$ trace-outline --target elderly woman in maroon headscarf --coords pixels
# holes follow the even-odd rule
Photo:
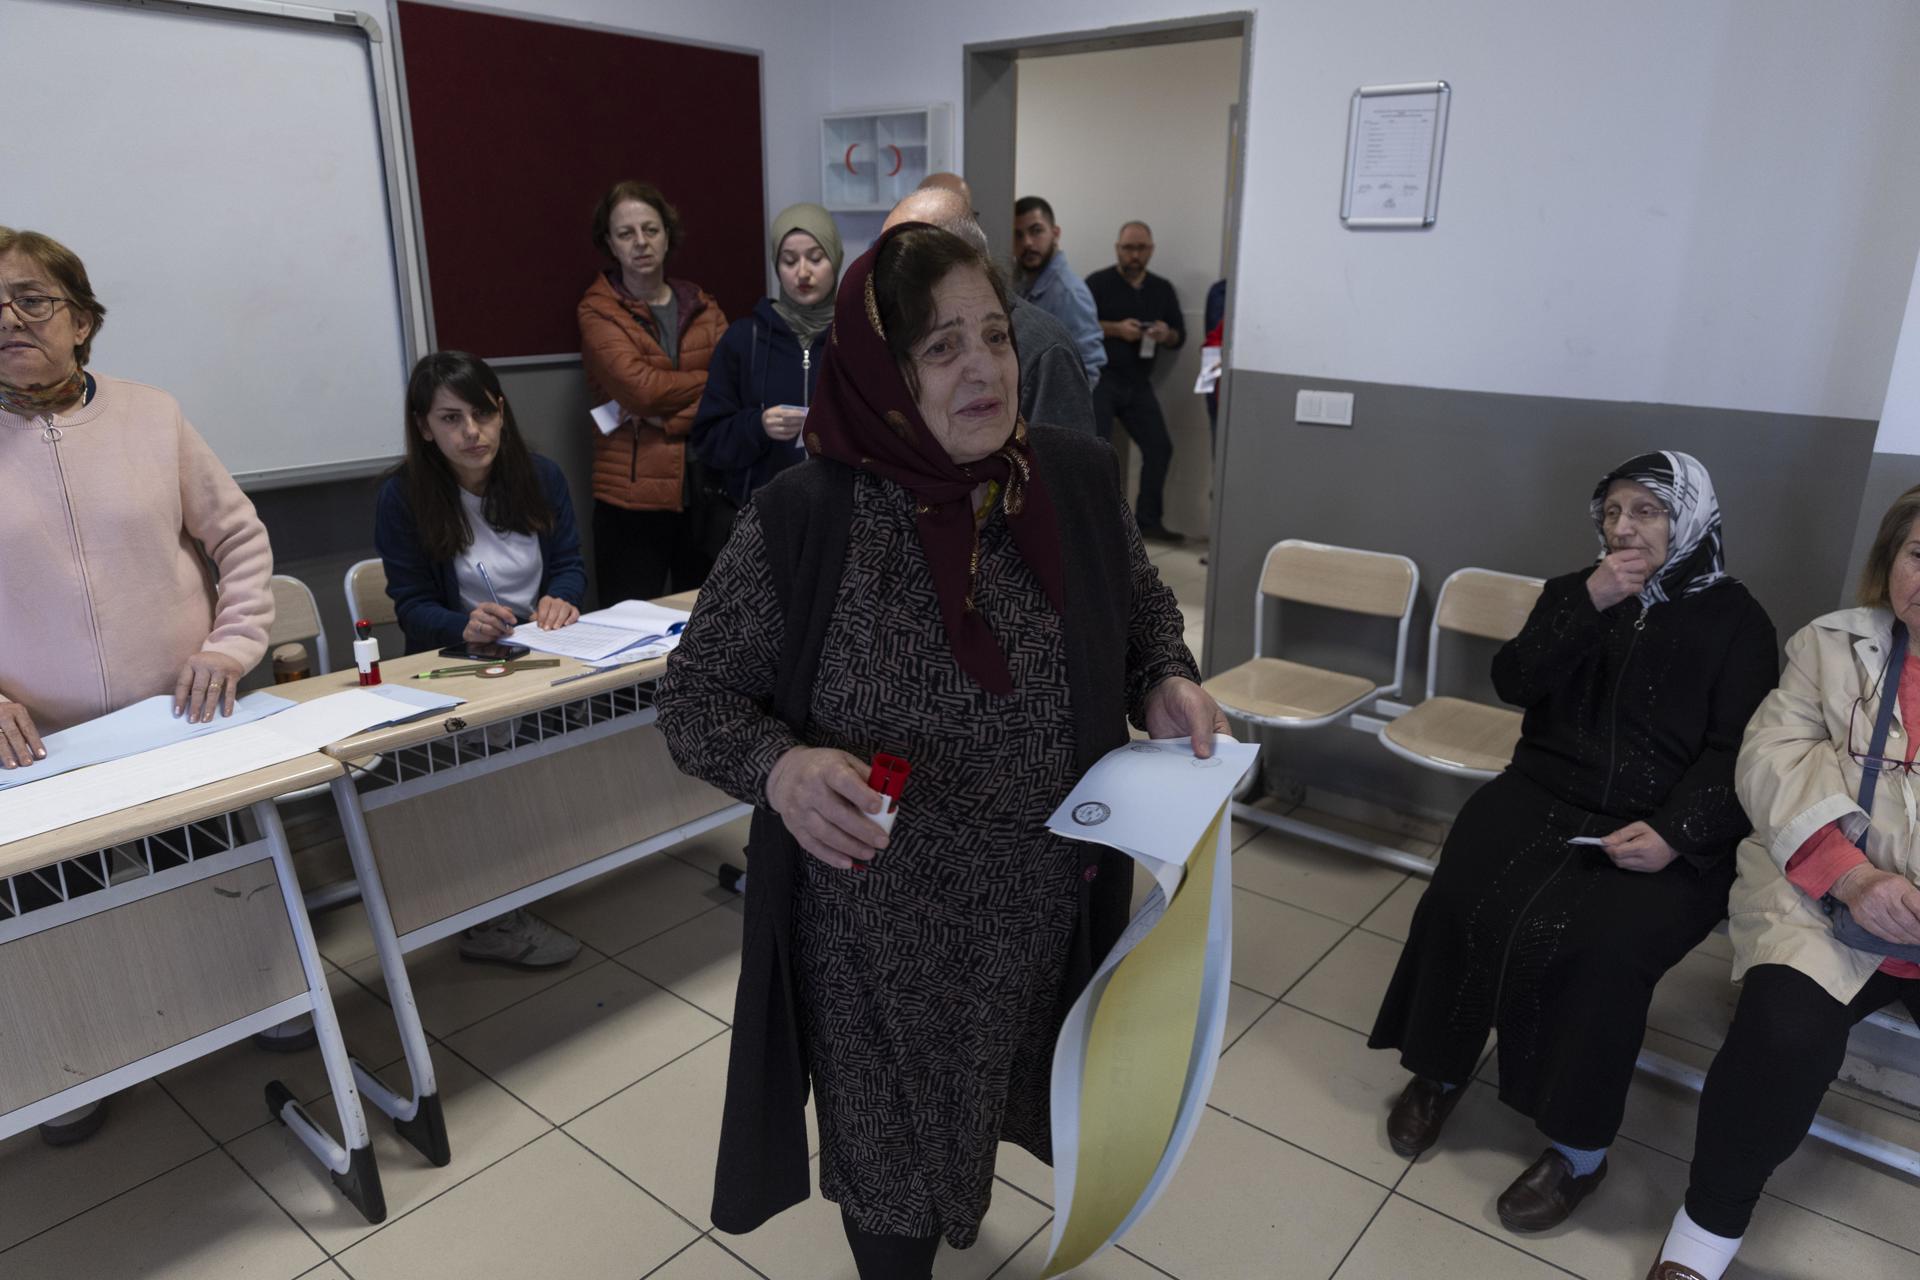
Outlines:
[[[838,1203],[861,1277],[926,1278],[940,1241],[970,1247],[989,1201],[997,1144],[1004,1138],[1050,1160],[1049,1084],[1053,1044],[1064,1012],[1125,922],[1132,882],[1129,859],[1050,835],[1044,821],[1090,764],[1128,739],[1128,719],[1157,737],[1190,736],[1202,756],[1226,722],[1198,684],[1175,600],[1146,558],[1108,446],[1094,438],[1018,419],[1018,371],[1003,280],[985,257],[951,233],[912,223],[893,230],[847,271],[805,440],[814,458],[756,493],[708,581],[660,690],[660,723],[680,767],[754,806],[744,945],[713,1217],[720,1229],[744,1233],[809,1195],[805,1099],[811,1082],[820,1122],[822,1196]],[[876,752],[904,758],[913,767],[890,834],[874,821],[883,797],[867,785]]]

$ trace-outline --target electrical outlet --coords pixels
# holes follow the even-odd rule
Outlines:
[[[1296,422],[1306,424],[1352,426],[1354,395],[1350,392],[1303,390],[1296,392]]]

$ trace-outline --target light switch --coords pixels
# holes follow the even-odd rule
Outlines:
[[[1354,398],[1352,392],[1320,391],[1301,389],[1296,394],[1296,421],[1305,424],[1351,426]]]

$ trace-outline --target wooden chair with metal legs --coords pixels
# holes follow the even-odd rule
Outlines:
[[[1264,728],[1293,730],[1316,728],[1345,720],[1366,732],[1377,732],[1379,722],[1360,713],[1376,700],[1397,695],[1403,686],[1409,625],[1419,579],[1418,566],[1406,556],[1290,539],[1273,544],[1265,559],[1255,598],[1253,658],[1203,683],[1227,716]],[[1295,603],[1396,621],[1397,629],[1391,679],[1384,683],[1356,674],[1268,655],[1266,613],[1270,601]],[[1236,801],[1234,817],[1410,868],[1417,856],[1388,849],[1284,815]]]
[[[376,557],[355,562],[347,571],[343,584],[350,615],[353,620],[365,620],[375,626],[398,623],[393,603],[387,594],[384,562]]]
[[[1426,699],[1380,729],[1380,741],[1390,752],[1413,763],[1455,776],[1479,779],[1492,778],[1507,766],[1521,733],[1522,714],[1514,709],[1436,693],[1443,631],[1503,642],[1519,634],[1542,590],[1542,579],[1469,567],[1450,575],[1442,585],[1429,635]]]

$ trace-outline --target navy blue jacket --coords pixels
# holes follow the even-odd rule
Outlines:
[[[697,457],[707,468],[719,474],[728,496],[739,506],[778,473],[808,457],[800,437],[784,444],[767,437],[760,415],[765,408],[782,405],[809,405],[828,337],[827,329],[816,335],[810,349],[804,353],[796,335],[774,309],[771,298],[761,298],[749,316],[731,323],[711,358],[705,391],[689,436]]]
[[[375,542],[386,571],[387,593],[393,601],[408,653],[461,644],[468,615],[460,600],[453,561],[430,562],[420,542],[401,475],[386,478],[377,500]],[[554,518],[552,530],[540,538],[543,570],[536,597],[552,596],[581,606],[586,592],[585,564],[567,482],[557,464],[535,453],[531,458]]]

